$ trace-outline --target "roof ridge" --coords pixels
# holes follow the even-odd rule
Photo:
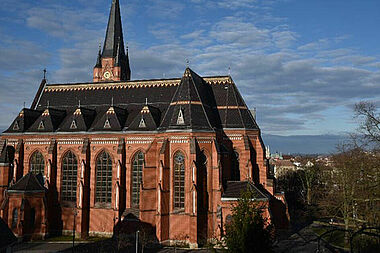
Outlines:
[[[235,100],[238,112],[239,112],[240,119],[242,124],[245,129],[246,127],[246,126],[242,116],[241,110],[239,106],[239,104],[236,93],[236,89],[235,88],[236,84],[232,84],[233,88],[232,91],[233,89],[233,93]]]
[[[193,83],[199,99],[201,102],[201,106],[204,113],[206,117],[206,119],[208,123],[210,128],[213,128],[209,119],[209,116],[208,116],[203,104],[204,102],[202,98],[199,93],[198,88],[194,81],[192,73],[196,74],[196,75],[202,79],[202,78],[190,69],[191,70],[191,74],[190,77]],[[191,107],[191,104],[190,105]]]
[[[45,89],[54,88],[52,87],[69,86],[87,86],[91,85],[95,86],[116,85],[120,85],[131,86],[134,84],[142,83],[143,84],[147,83],[160,82],[164,83],[165,82],[180,82],[182,77],[178,77],[174,78],[160,79],[153,78],[155,79],[147,79],[120,81],[97,82],[86,82],[68,83],[64,83],[46,84]],[[222,79],[227,82],[231,82],[231,78],[228,76],[207,76],[201,77],[200,75],[201,78],[207,82],[212,82],[213,80],[212,79],[218,80],[222,81]]]

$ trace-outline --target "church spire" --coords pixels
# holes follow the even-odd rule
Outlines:
[[[112,0],[112,4],[110,12],[108,24],[106,34],[106,38],[104,44],[102,58],[109,57],[116,57],[117,49],[117,48],[120,42],[121,49],[120,51],[124,56],[124,45],[122,28],[121,17],[120,11],[119,0]]]
[[[99,48],[97,60],[95,67],[96,68],[101,68],[102,67],[101,60],[101,47],[99,44]]]
[[[105,40],[103,46],[103,50],[98,56],[97,64],[94,69],[94,82],[109,81],[121,81],[130,80],[130,71],[128,55],[125,51],[122,27],[119,0],[112,0]]]

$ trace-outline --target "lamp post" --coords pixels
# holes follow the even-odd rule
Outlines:
[[[139,230],[137,230],[136,235],[136,253],[138,253],[138,244],[139,234]]]
[[[72,252],[74,252],[75,238],[75,234],[76,222],[77,210],[76,206],[74,206],[73,211],[74,216],[73,225],[73,235],[72,248]]]

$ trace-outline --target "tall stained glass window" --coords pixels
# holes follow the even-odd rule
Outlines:
[[[62,162],[62,181],[61,196],[63,201],[67,201],[74,202],[76,201],[77,175],[78,164],[77,159],[73,152],[69,151],[64,156]]]
[[[38,151],[35,151],[32,155],[30,159],[30,169],[32,173],[36,174],[36,175],[40,173],[44,174],[44,171],[45,163],[43,155]]]
[[[132,169],[132,205],[136,207],[138,207],[140,202],[140,186],[142,182],[142,174],[144,163],[144,154],[140,151],[138,152],[137,152],[133,158]]]
[[[174,156],[174,162],[173,160],[174,170],[174,209],[182,209],[184,208],[185,198],[185,158],[182,152],[177,152]]]
[[[96,188],[95,197],[96,203],[105,204],[109,204],[111,203],[112,195],[112,161],[111,157],[107,152],[103,151],[98,156],[96,160]]]

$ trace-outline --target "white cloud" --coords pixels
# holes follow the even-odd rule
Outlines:
[[[121,2],[134,8],[130,11],[123,10],[123,19],[128,21],[128,34],[134,33],[133,40],[129,39],[130,57],[133,79],[141,79],[178,77],[182,75],[186,65],[186,59],[190,59],[190,67],[201,75],[226,75],[230,66],[232,76],[248,105],[258,109],[258,118],[261,128],[266,132],[288,134],[297,131],[313,131],[312,124],[322,124],[327,121],[327,111],[337,107],[347,107],[362,99],[380,100],[380,56],[361,54],[353,48],[342,46],[340,42],[347,40],[348,36],[329,38],[321,38],[301,45],[304,38],[287,25],[286,18],[274,16],[271,10],[276,3],[246,0],[230,1],[213,1],[193,0],[185,2],[166,0],[143,2],[134,0]],[[86,8],[85,1],[81,0],[82,8],[77,10],[71,6],[59,5],[55,3],[24,10],[28,27],[41,31],[48,37],[62,42],[55,54],[49,54],[42,45],[18,40],[12,45],[14,37],[1,36],[0,43],[0,63],[3,67],[0,73],[0,120],[6,126],[20,109],[24,99],[29,103],[33,98],[41,78],[41,69],[53,61],[59,61],[59,65],[49,71],[49,82],[88,81],[92,79],[92,68],[95,63],[98,43],[104,36],[108,12],[97,7],[105,4],[99,0]],[[152,16],[152,23],[146,31],[138,30],[146,27],[135,23],[134,18],[148,14]],[[192,9],[190,23],[186,23],[182,16],[191,4],[199,7]],[[209,18],[210,11],[219,11],[221,7],[228,10],[226,14]],[[22,68],[22,73],[15,73]],[[11,74],[3,73],[10,70]],[[43,43],[49,45],[49,40]],[[12,96],[19,99],[12,100]]]

